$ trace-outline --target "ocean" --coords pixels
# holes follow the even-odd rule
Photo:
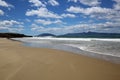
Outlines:
[[[83,55],[92,57],[106,60],[111,62],[120,64],[120,39],[114,39],[110,38],[112,39],[100,38],[60,38],[44,37],[33,37],[31,38],[14,38],[12,39],[20,41],[24,43],[23,45],[26,46],[34,47],[47,48],[62,50],[72,52],[74,53]]]

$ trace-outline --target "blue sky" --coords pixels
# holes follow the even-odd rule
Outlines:
[[[116,33],[120,33],[120,0],[0,0],[0,32],[15,32],[22,33],[26,34],[33,35],[44,33],[62,34],[69,33],[75,33],[92,31],[93,32],[97,32]]]

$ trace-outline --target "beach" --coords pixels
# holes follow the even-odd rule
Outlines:
[[[111,62],[99,59],[87,57],[88,56],[83,56],[79,54],[75,54],[71,52],[64,51],[52,49],[44,48],[37,48],[25,46],[23,46],[21,42],[19,42],[1,38],[0,41],[0,80],[120,80],[120,64],[111,63]]]

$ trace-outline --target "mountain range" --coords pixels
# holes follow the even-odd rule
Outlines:
[[[44,33],[36,36],[39,37],[45,37],[49,36],[56,37],[62,37],[75,38],[120,38],[120,33],[104,33],[90,32],[85,32],[81,33],[69,33],[61,35],[56,35],[49,33]]]
[[[37,35],[36,37],[56,37],[61,38],[59,37],[72,38],[120,38],[120,33],[105,33],[91,32],[85,32],[81,33],[69,33],[61,35],[57,35],[49,33],[45,33]],[[0,37],[3,38],[14,38],[27,37],[31,37],[33,36],[23,35],[25,34],[13,33],[0,33]]]

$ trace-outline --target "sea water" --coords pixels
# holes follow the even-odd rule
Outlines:
[[[24,45],[27,46],[35,47],[48,48],[63,50],[68,51],[75,53],[84,55],[93,57],[102,59],[116,63],[120,63],[120,39],[103,39],[99,38],[101,39],[97,38],[53,38],[49,37],[51,38],[47,37],[34,37],[30,38],[14,38],[14,40],[16,40],[24,42]]]

